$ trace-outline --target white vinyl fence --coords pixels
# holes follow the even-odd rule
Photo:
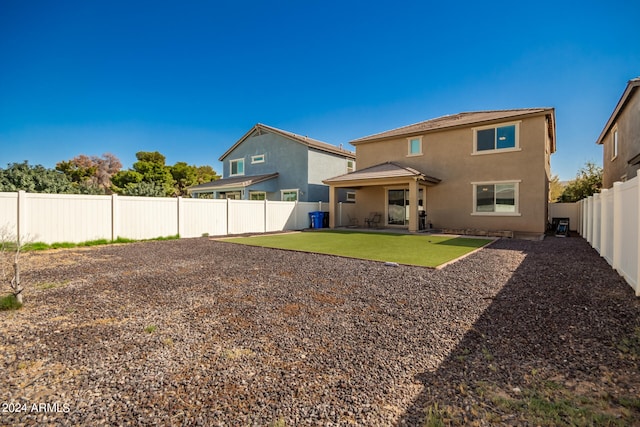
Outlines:
[[[640,186],[639,182],[640,176],[625,182],[615,182],[612,189],[606,189],[601,192],[578,202],[580,214],[579,232],[600,254],[634,289],[636,296],[640,296]]]
[[[212,200],[185,198],[170,198],[111,196],[68,195],[19,192],[0,193],[0,228],[5,228],[9,234],[33,241],[48,243],[61,242],[80,242],[101,239],[115,240],[119,237],[134,239],[147,239],[166,236],[197,237],[204,235],[218,236],[232,234],[255,233],[302,229],[310,227],[309,211],[329,211],[329,204],[325,202],[293,202],[226,200]],[[347,225],[347,214],[353,215],[354,204],[339,203],[336,212],[336,225]]]

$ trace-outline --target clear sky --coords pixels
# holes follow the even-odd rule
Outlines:
[[[80,154],[99,155],[108,151],[120,158],[125,168],[132,166],[137,151],[161,151],[170,165],[178,161],[211,166],[221,173],[218,157],[256,123],[262,123],[338,145],[360,137],[436,117],[466,111],[555,106],[557,122],[557,152],[552,158],[552,170],[564,180],[573,178],[587,160],[602,164],[602,148],[594,144],[629,80],[640,75],[640,3],[636,0],[582,1],[493,1],[478,2],[306,0],[241,1],[1,0],[0,5],[0,167],[24,160],[49,167]]]

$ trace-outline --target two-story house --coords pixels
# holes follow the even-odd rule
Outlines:
[[[613,187],[613,183],[617,181],[624,181],[635,178],[640,168],[640,90],[640,77],[628,81],[626,88],[596,142],[603,146],[603,188],[608,189]]]
[[[326,178],[355,170],[355,154],[351,151],[300,135],[261,124],[256,124],[224,153],[219,159],[223,164],[223,178],[212,182],[189,187],[192,197],[200,197],[205,194],[217,199],[223,198],[257,200],[329,202],[329,186],[321,182]],[[339,193],[338,200],[345,201],[353,195],[346,190]]]
[[[355,188],[357,217],[361,222],[373,212],[380,212],[383,226],[406,228],[410,231],[418,231],[425,213],[427,223],[441,229],[465,229],[530,233],[544,233],[547,225],[547,205],[550,176],[550,156],[555,150],[555,113],[553,108],[531,108],[495,111],[467,112],[441,117],[350,141],[356,148],[359,170],[324,180],[330,187],[330,209],[335,211],[338,190],[342,188]],[[330,214],[330,228],[335,226],[335,215]]]

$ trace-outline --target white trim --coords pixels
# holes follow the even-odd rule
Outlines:
[[[234,160],[229,160],[229,177],[240,176],[241,176],[245,175],[244,158],[243,156],[243,158],[233,159]],[[242,163],[242,173],[239,173],[233,174],[232,169],[233,171],[233,166],[232,166],[234,162],[239,162],[241,161]]]
[[[296,194],[296,200],[294,201],[299,201],[299,189],[281,189],[280,192],[280,200],[283,201],[284,201],[283,195],[285,194],[283,193],[295,192]]]
[[[349,202],[355,202],[356,200],[356,192],[354,191],[347,191],[346,194],[346,201]]]
[[[346,159],[347,163],[347,173],[354,172],[356,169],[356,161],[352,159]],[[349,165],[350,161],[352,165],[350,169]]]
[[[472,188],[472,209],[471,216],[521,216],[519,201],[519,187],[522,180],[506,180],[504,181],[493,181],[471,182]],[[514,184],[514,212],[477,212],[477,187],[484,185],[501,185],[504,184]],[[495,199],[494,201],[494,208],[495,206]]]
[[[249,191],[249,200],[266,200],[266,192],[264,191]],[[262,199],[251,199],[252,195],[255,195],[258,194],[264,195],[264,198]]]
[[[261,155],[257,155],[251,156],[251,164],[265,163],[266,158],[265,154],[259,154]]]
[[[406,157],[422,156],[423,154],[423,137],[421,136],[417,137],[413,136],[415,137],[410,137],[406,138],[407,140],[407,153]],[[416,140],[419,142],[419,152],[417,153],[412,153],[411,150],[412,141],[413,141]]]
[[[472,155],[495,153],[500,153],[517,151],[521,151],[519,134],[520,132],[520,123],[523,121],[515,121],[477,127],[472,127],[473,134],[473,138]],[[482,130],[491,129],[496,129],[496,134],[498,128],[507,127],[510,126],[515,126],[515,136],[514,147],[502,148],[495,148],[491,150],[482,150],[478,151],[477,146],[477,132]]]

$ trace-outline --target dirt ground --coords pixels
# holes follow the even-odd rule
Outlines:
[[[0,364],[0,425],[561,425],[640,425],[640,302],[631,289],[582,238],[548,238],[541,242],[503,239],[441,270],[404,266],[390,267],[381,263],[244,246],[200,238],[24,254],[25,305],[21,310],[0,312]]]

